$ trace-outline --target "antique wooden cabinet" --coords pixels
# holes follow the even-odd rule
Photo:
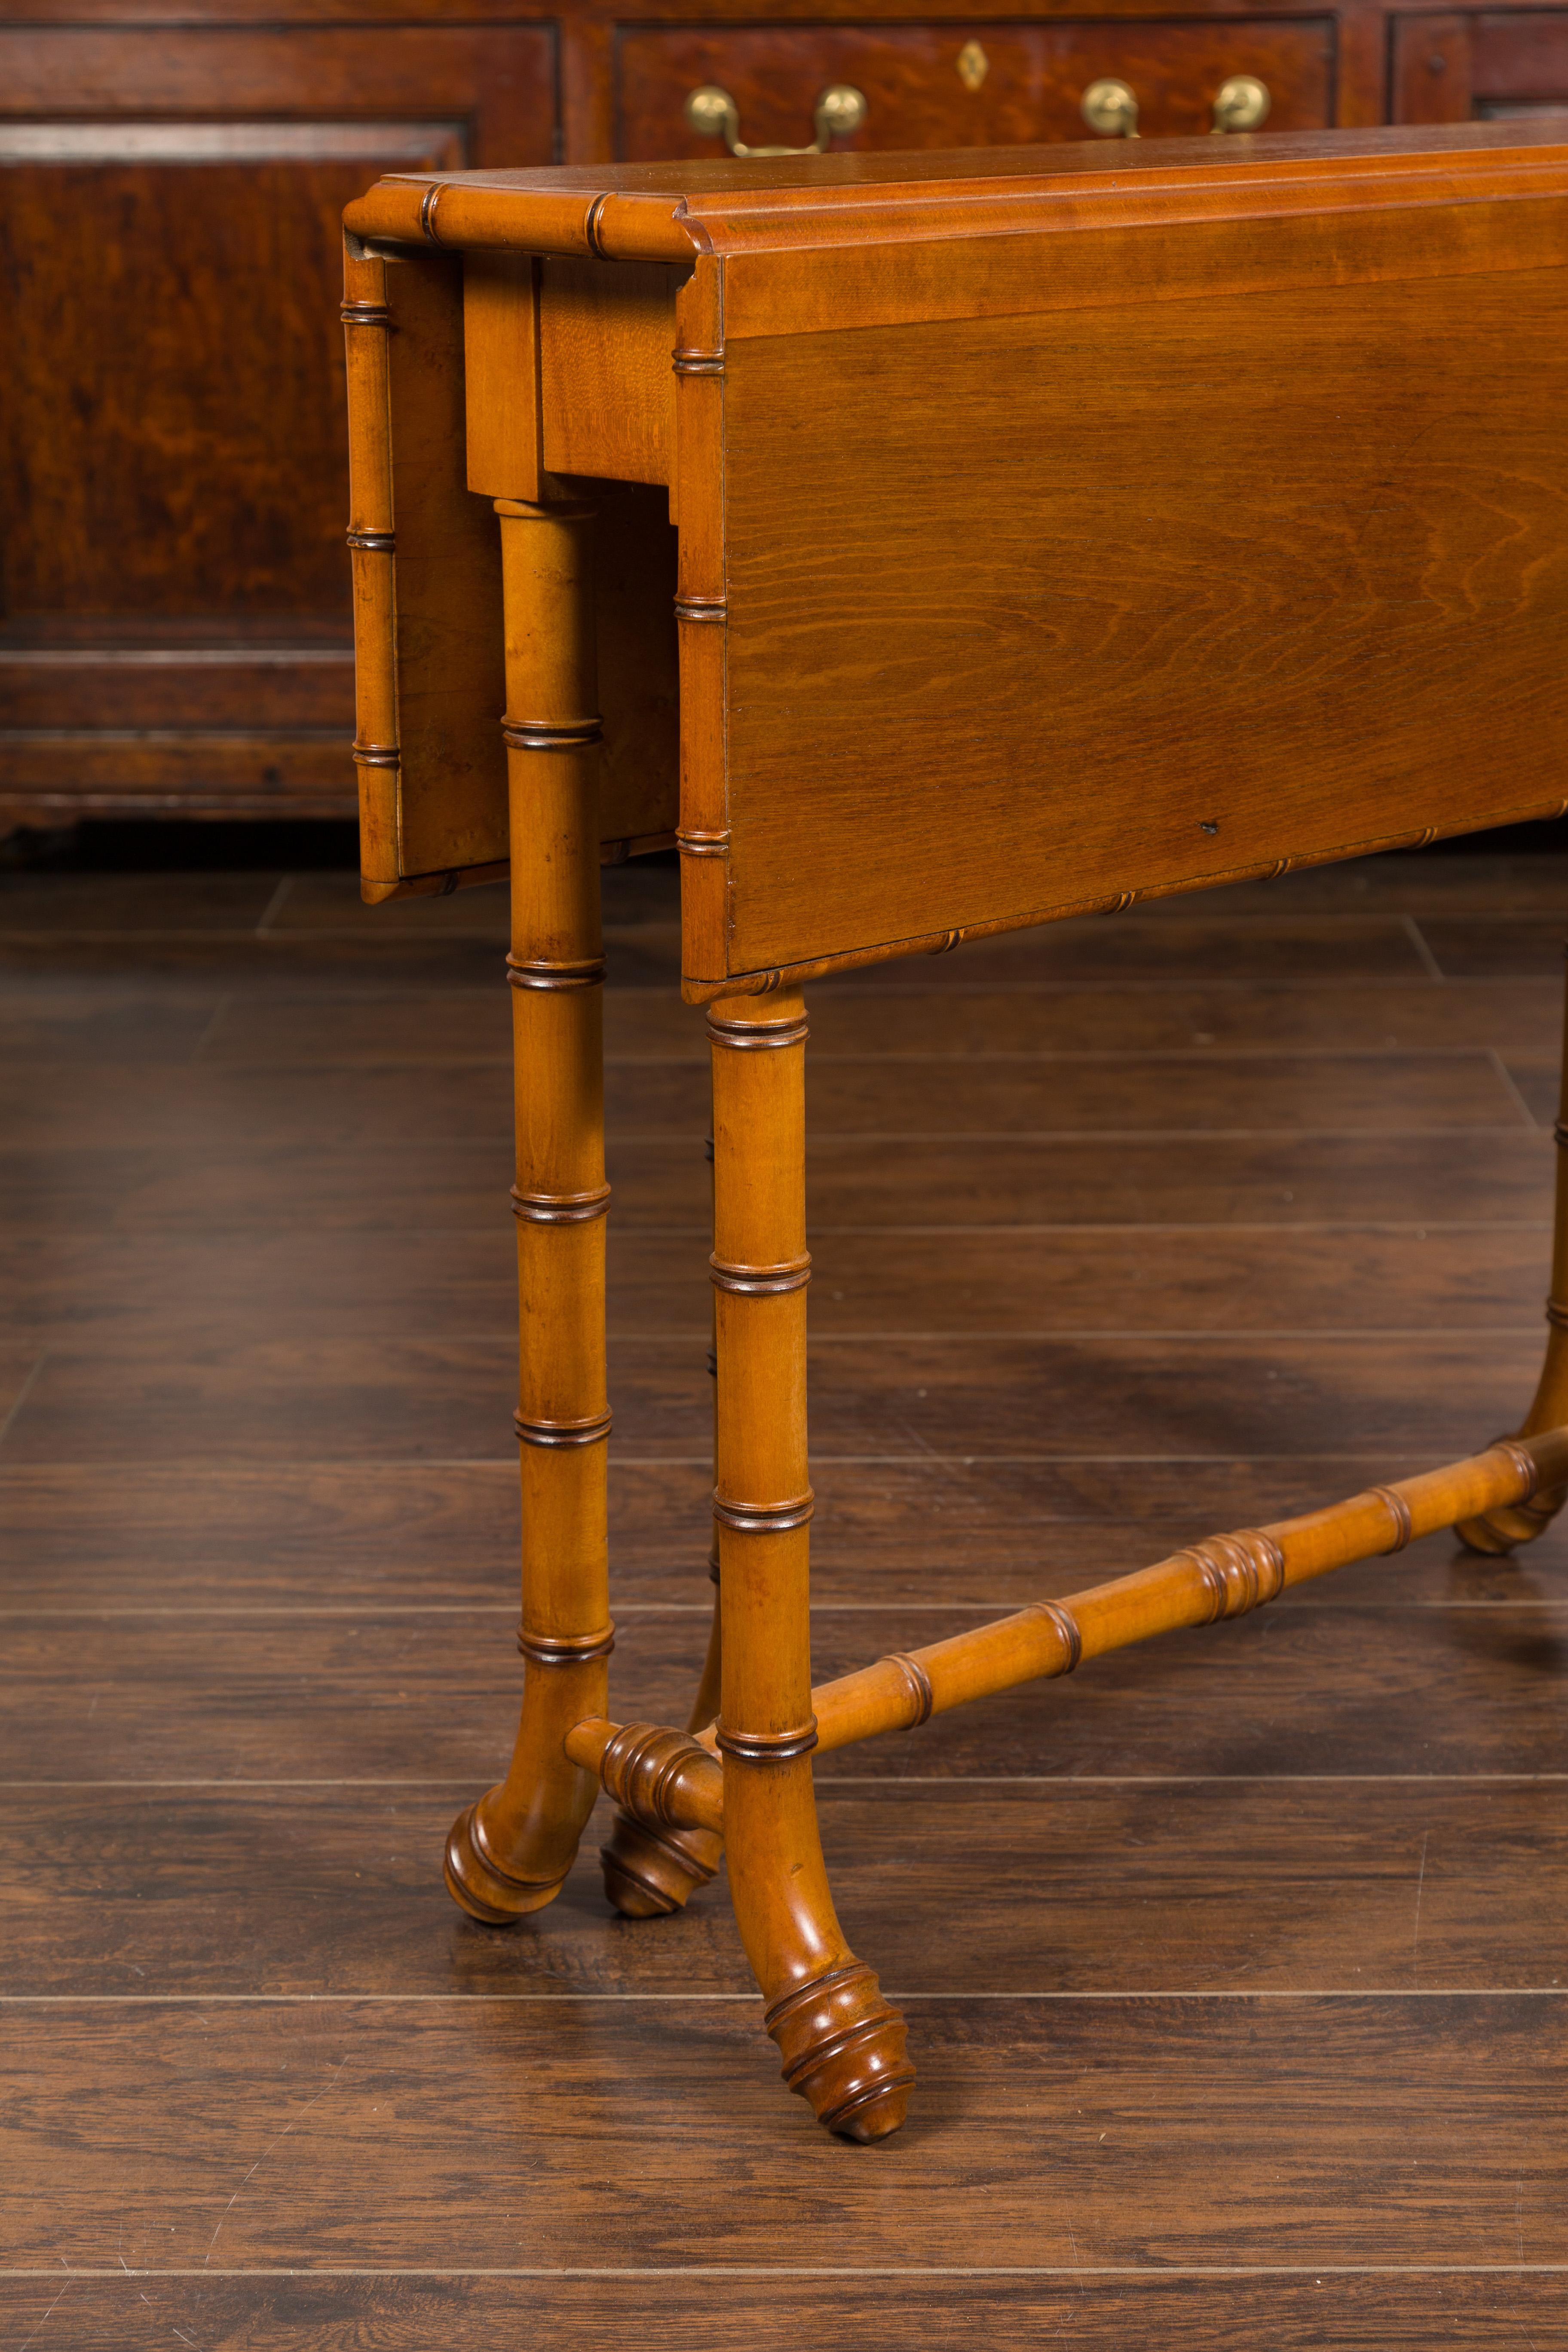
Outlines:
[[[0,257],[7,332],[0,394],[0,829],[97,813],[352,814],[354,804],[342,358],[336,289],[341,208],[384,172],[704,156],[765,147],[934,148],[1142,133],[1256,132],[1507,116],[1568,105],[1568,6],[1432,12],[1392,0],[1075,0],[981,8],[969,0],[589,0],[553,10],[487,0],[0,0]]]

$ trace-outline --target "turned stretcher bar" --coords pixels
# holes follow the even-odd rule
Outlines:
[[[846,1747],[881,1734],[915,1728],[937,1714],[1025,1683],[1070,1673],[1082,1662],[1164,1633],[1247,1613],[1292,1586],[1369,1558],[1394,1555],[1415,1538],[1458,1526],[1477,1549],[1501,1549],[1480,1524],[1492,1511],[1518,1509],[1568,1486],[1568,1426],[1500,1441],[1481,1454],[1389,1485],[1374,1486],[1334,1506],[1255,1529],[1208,1538],[1156,1563],[1058,1601],[1037,1601],[1009,1615],[909,1654],[895,1654],[812,1692],[813,1723],[777,1739],[780,1756]],[[587,1718],[568,1731],[563,1744],[570,1760],[598,1776],[607,1792],[647,1829],[723,1832],[722,1727],[715,1724],[696,1738],[659,1727]]]

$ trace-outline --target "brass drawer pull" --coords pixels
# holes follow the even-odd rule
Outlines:
[[[1267,85],[1251,75],[1237,75],[1226,79],[1213,100],[1213,133],[1250,132],[1260,128],[1269,114],[1272,98]]]
[[[688,125],[700,136],[722,140],[730,154],[740,159],[818,154],[827,152],[834,137],[848,137],[864,126],[868,115],[868,102],[862,92],[849,84],[837,84],[821,91],[814,110],[815,141],[804,147],[750,145],[741,140],[739,110],[732,97],[721,87],[707,85],[692,90],[685,100],[684,113]]]
[[[1079,106],[1084,121],[1098,134],[1108,137],[1137,138],[1141,135],[1138,129],[1139,109],[1136,94],[1124,81],[1112,78],[1098,79],[1084,91]]]

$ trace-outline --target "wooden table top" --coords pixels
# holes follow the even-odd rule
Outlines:
[[[1371,187],[1381,175],[1429,174],[1434,165],[1462,169],[1541,149],[1565,151],[1561,126],[1547,117],[1537,121],[1163,140],[1100,140],[1017,147],[686,161],[387,175],[346,217],[362,236],[426,239],[434,215],[437,240],[460,246],[509,245],[612,258],[690,259],[694,252],[718,250],[731,222],[754,240],[763,221],[782,235],[809,214],[813,238],[823,233],[822,215],[834,215],[848,235],[879,238],[934,205],[963,207],[963,226],[985,232],[968,206],[1109,196],[1131,184],[1173,194],[1198,175],[1210,201],[1246,202],[1239,191],[1315,187],[1340,174]],[[598,204],[591,232],[584,217]]]
[[[506,851],[493,530],[479,499],[595,495],[612,614],[599,659],[609,742],[605,838],[637,846],[677,833],[685,852],[683,984],[699,1000],[1081,912],[1568,807],[1568,148],[1549,121],[1420,130],[391,178],[349,211],[351,320],[390,319],[391,447],[359,462],[364,577],[397,545],[399,639],[369,721],[401,759],[399,802],[383,779],[366,866],[373,895],[497,866]]]

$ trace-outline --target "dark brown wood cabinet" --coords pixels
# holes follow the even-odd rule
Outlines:
[[[693,89],[726,90],[742,139],[752,145],[806,145],[824,89],[848,85],[865,100],[865,122],[838,144],[890,150],[1084,138],[1083,94],[1097,79],[1124,82],[1149,136],[1207,131],[1222,85],[1248,75],[1268,90],[1268,130],[1494,116],[1568,105],[1568,7],[1439,13],[1359,0],[1307,13],[1283,5],[1106,0],[995,9],[757,0],[587,0],[552,14],[493,0],[0,0],[0,272],[7,329],[0,395],[0,827],[108,813],[348,814],[353,808],[342,346],[337,315],[341,207],[386,170],[720,154],[686,114]]]
[[[1134,90],[1143,135],[1183,135],[1212,129],[1214,99],[1228,78],[1242,73],[1260,78],[1271,94],[1270,123],[1286,129],[1323,129],[1332,119],[1336,29],[1333,16],[1218,20],[1190,12],[1158,22],[977,22],[973,25],[847,24],[803,27],[625,28],[616,47],[617,146],[622,158],[650,161],[719,152],[712,140],[695,137],[683,114],[687,96],[697,86],[720,86],[733,97],[747,142],[799,145],[812,140],[814,105],[824,88],[845,83],[863,93],[868,106],[865,128],[839,144],[889,150],[1075,140],[1089,135],[1080,109],[1084,91],[1099,79],[1115,77]]]
[[[1522,114],[1560,113],[1568,119],[1568,8],[1414,14],[1397,19],[1394,27],[1393,121],[1414,122],[1501,120]]]
[[[218,24],[0,25],[0,263],[7,326],[0,427],[0,821],[49,823],[89,813],[342,814],[353,807],[351,615],[343,535],[346,488],[340,212],[384,170],[552,160],[557,134],[557,41],[548,25],[235,24]]]

